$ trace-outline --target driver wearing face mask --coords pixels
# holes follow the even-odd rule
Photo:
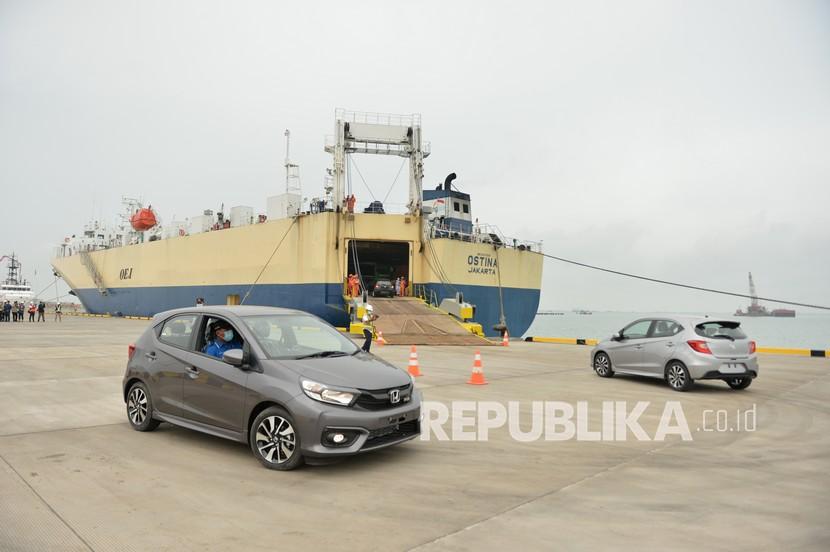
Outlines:
[[[222,320],[214,322],[211,326],[210,333],[214,338],[202,349],[204,353],[221,359],[226,351],[236,349],[242,349],[242,343],[228,323]]]

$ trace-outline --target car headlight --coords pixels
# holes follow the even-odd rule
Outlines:
[[[356,395],[354,393],[330,388],[317,382],[309,380],[302,380],[301,384],[304,392],[310,398],[326,403],[348,406],[352,403]]]

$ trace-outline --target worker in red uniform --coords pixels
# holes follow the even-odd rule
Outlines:
[[[405,277],[401,277],[400,284],[400,295],[402,296],[406,296],[407,281]]]

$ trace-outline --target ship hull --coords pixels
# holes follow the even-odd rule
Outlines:
[[[293,220],[288,219],[98,251],[90,252],[85,264],[78,255],[53,259],[52,263],[89,312],[129,316],[151,316],[161,311],[195,304],[196,297],[203,297],[208,304],[244,303],[294,308],[310,312],[337,326],[346,326],[349,320],[343,297],[345,276],[353,269],[349,259],[349,242],[395,243],[402,252],[397,269],[416,285],[409,287],[438,301],[461,293],[465,301],[476,305],[475,321],[481,324],[488,335],[497,335],[492,326],[500,322],[502,311],[513,336],[520,336],[530,327],[539,304],[542,256],[534,252],[446,238],[423,240],[418,218],[394,215],[322,213]]]
[[[87,311],[91,313],[148,317],[165,310],[193,305],[196,297],[204,297],[207,304],[224,304],[226,296],[239,293],[240,286],[225,285],[221,286],[184,286],[135,288],[111,290],[108,295],[101,295],[97,289],[79,289],[74,291]],[[341,299],[339,303],[331,303],[326,299],[335,295],[339,298],[341,286],[335,282],[314,284],[282,284],[254,285],[246,304],[276,306],[302,310],[320,317],[338,327],[347,327],[349,319]],[[523,335],[531,325],[540,300],[540,291],[529,289],[502,288],[505,316],[511,332],[517,336]],[[488,335],[497,335],[492,327],[501,320],[498,287],[474,286],[453,286],[463,293],[464,300],[476,305],[475,321],[481,323]],[[443,284],[426,284],[427,290],[433,290],[441,297],[452,297],[455,293]]]

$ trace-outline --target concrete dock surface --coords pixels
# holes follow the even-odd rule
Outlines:
[[[602,401],[650,402],[639,423],[652,438],[667,401],[679,401],[693,438],[687,442],[672,434],[662,441],[620,440],[515,441],[506,427],[490,431],[488,441],[415,441],[325,466],[312,466],[285,473],[263,469],[246,446],[164,424],[156,432],[138,433],[128,426],[120,388],[129,346],[148,325],[148,321],[65,317],[63,323],[0,323],[0,551],[47,550],[265,550],[303,547],[325,550],[829,550],[830,541],[830,359],[762,355],[760,377],[745,391],[731,391],[722,381],[703,382],[687,393],[676,393],[661,381],[631,377],[598,378],[588,367],[589,347],[518,342],[481,350],[488,386],[467,386],[475,348],[431,346],[417,348],[423,377],[417,379],[425,400],[451,406],[453,401],[519,402],[522,430],[530,429],[533,401],[587,402],[589,430],[601,427]],[[405,369],[410,347],[373,347],[373,352]],[[737,426],[749,411],[756,414],[754,431]],[[702,431],[714,428],[720,410],[731,431]]]

